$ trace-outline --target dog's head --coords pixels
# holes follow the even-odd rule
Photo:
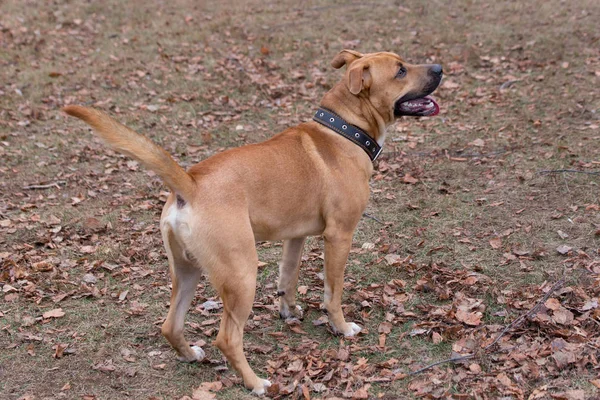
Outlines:
[[[423,64],[417,65],[409,64],[396,54],[387,52],[364,54],[351,50],[342,50],[332,61],[332,66],[337,69],[347,64],[347,69],[345,78],[348,90],[355,96],[366,96],[381,115],[389,118],[389,123],[400,116],[432,116],[438,114],[439,106],[429,95],[437,88],[442,78],[442,65],[434,64],[429,65]]]

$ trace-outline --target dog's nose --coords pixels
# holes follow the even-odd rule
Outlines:
[[[441,65],[439,64],[433,64],[430,68],[430,72],[435,75],[440,76],[443,74],[443,69]]]

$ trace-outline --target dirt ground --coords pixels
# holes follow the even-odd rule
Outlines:
[[[372,199],[355,235],[346,275],[345,314],[366,329],[352,341],[331,335],[322,310],[322,239],[311,238],[305,248],[298,299],[307,312],[300,324],[287,324],[278,318],[275,290],[281,243],[259,243],[259,282],[254,310],[245,332],[246,352],[255,371],[275,383],[268,396],[275,398],[600,399],[600,247],[600,2],[594,0],[405,2],[277,1],[177,1],[4,0],[0,8],[0,399],[252,399],[212,343],[218,328],[220,302],[206,280],[201,281],[186,323],[187,338],[205,347],[208,357],[202,364],[181,364],[160,333],[171,289],[157,222],[167,191],[158,179],[133,161],[106,148],[83,124],[59,112],[65,104],[82,104],[99,108],[158,142],[185,167],[230,147],[264,140],[285,128],[309,119],[323,94],[342,76],[328,64],[342,47],[367,52],[390,50],[415,63],[443,64],[445,80],[435,94],[442,112],[434,118],[404,118],[393,127],[372,180]],[[434,362],[472,355],[419,371]]]

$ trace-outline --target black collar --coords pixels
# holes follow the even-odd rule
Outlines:
[[[329,128],[353,142],[362,148],[368,155],[373,162],[380,154],[382,149],[377,142],[361,129],[353,125],[349,124],[342,118],[330,111],[323,108],[319,108],[314,115],[313,120]]]

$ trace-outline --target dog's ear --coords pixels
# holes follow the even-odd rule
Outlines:
[[[365,63],[358,63],[358,65],[348,66],[348,85],[349,89],[352,94],[357,95],[364,89],[368,89],[371,84],[371,75],[369,69],[369,65]]]
[[[363,56],[363,54],[349,49],[344,49],[337,54],[332,61],[331,64],[335,69],[338,69],[345,65],[351,66],[350,64]]]

